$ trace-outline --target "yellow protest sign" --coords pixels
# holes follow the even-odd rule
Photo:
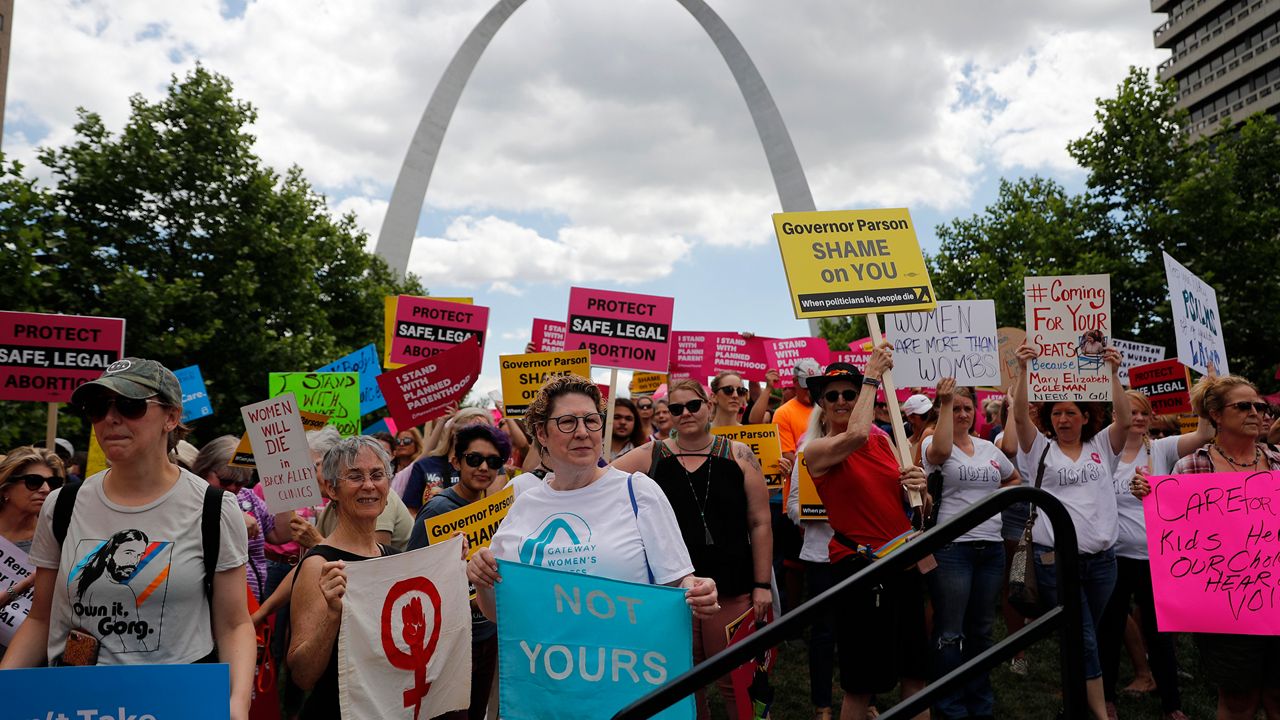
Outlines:
[[[502,520],[506,515],[514,499],[514,486],[509,485],[499,492],[452,511],[424,520],[424,528],[428,545],[433,545],[447,540],[460,532],[466,536],[469,544],[469,555],[490,544],[492,538]]]
[[[1193,433],[1197,430],[1199,422],[1199,416],[1193,415],[1179,415],[1178,420],[1180,434],[1189,434]]]
[[[935,295],[907,208],[887,209],[777,213],[773,218],[796,316],[801,319],[872,313],[933,310],[936,305]]]
[[[96,473],[106,469],[108,466],[106,457],[103,449],[99,443],[92,428],[91,429],[88,453],[85,469],[83,471],[86,478]]]
[[[808,471],[803,452],[797,455],[798,471],[800,516],[802,520],[827,520],[827,513],[824,505],[817,491],[813,480]]]
[[[557,375],[574,374],[590,378],[591,368],[590,351],[586,349],[580,350],[500,356],[500,376],[506,415],[513,417],[523,416],[542,385],[548,378]]]
[[[252,469],[256,468],[249,436],[246,432],[241,438],[228,465],[234,467],[240,467]],[[300,410],[304,431],[310,431],[322,429],[327,423],[328,417],[317,413]]]
[[[640,372],[635,372],[632,377],[629,387],[630,395],[634,395],[652,394],[662,385],[668,382],[668,375],[664,373]]]
[[[390,355],[394,332],[395,320],[398,296],[384,296],[384,339],[383,368],[392,369],[403,367],[404,363],[397,363],[390,361]],[[463,304],[473,304],[473,298],[467,297],[446,298],[438,297],[432,297],[432,299],[447,302],[455,302]]]
[[[726,426],[712,428],[710,433],[746,444],[753,452],[760,463],[768,488],[773,489],[781,488],[784,480],[780,467],[780,462],[782,455],[778,426],[774,424],[758,424],[754,425]]]

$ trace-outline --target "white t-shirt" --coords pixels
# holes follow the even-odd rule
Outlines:
[[[934,465],[924,458],[922,467],[927,475],[940,468],[943,475],[943,486],[938,518],[939,524],[953,517],[972,504],[983,499],[1000,488],[1001,482],[1012,476],[1014,469],[1013,463],[992,442],[972,437],[973,455],[968,455],[953,445],[951,454],[941,466]],[[996,514],[958,538],[956,542],[983,541],[1001,541],[1002,516]],[[934,437],[930,436],[922,442],[922,456],[926,454],[932,445]]]
[[[828,522],[824,520],[801,520],[799,506],[799,463],[795,462],[792,469],[788,495],[785,501],[786,512],[790,519],[802,529],[803,539],[799,558],[805,562],[830,563],[830,542],[835,534]],[[804,449],[801,443],[800,450]]]
[[[491,550],[496,558],[577,573],[647,584],[651,570],[654,584],[670,583],[694,572],[676,517],[664,493],[650,477],[638,472],[631,476],[637,509],[633,510],[627,486],[628,474],[609,466],[604,475],[584,488],[560,491],[550,488],[551,473],[541,482],[522,481],[518,483],[515,498],[509,512],[492,539]]]
[[[206,482],[184,469],[173,489],[145,506],[132,507],[115,504],[105,497],[102,482],[107,470],[87,478],[78,493],[64,544],[60,547],[53,533],[52,515],[60,489],[50,494],[41,510],[30,556],[36,567],[58,571],[51,607],[48,652],[50,659],[62,654],[69,631],[78,626],[100,639],[99,664],[188,664],[207,656],[214,649],[209,607],[205,594],[201,518]],[[217,572],[245,565],[248,558],[246,525],[233,493],[223,493]]]
[[[1027,463],[1032,472],[1026,482],[1034,487],[1036,469],[1042,452],[1049,447],[1041,489],[1055,495],[1066,507],[1075,525],[1079,552],[1086,555],[1101,552],[1114,546],[1118,533],[1116,499],[1113,480],[1118,459],[1110,444],[1108,427],[1083,444],[1079,458],[1075,462],[1063,453],[1056,442],[1037,434],[1031,450],[1027,454]],[[1038,515],[1033,531],[1033,541],[1039,545],[1053,546],[1053,526],[1042,511]]]
[[[1140,447],[1133,461],[1125,462],[1118,460],[1114,477],[1114,489],[1117,503],[1118,523],[1118,538],[1116,544],[1116,554],[1121,557],[1143,560],[1149,559],[1142,501],[1133,496],[1130,487],[1135,468],[1147,469],[1148,454],[1145,447]],[[1178,459],[1177,448],[1180,436],[1172,436],[1157,439],[1151,442],[1151,474],[1163,475],[1170,473]]]

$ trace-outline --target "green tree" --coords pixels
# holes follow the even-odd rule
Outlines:
[[[234,98],[229,80],[198,66],[183,78],[174,77],[164,98],[155,103],[134,95],[130,119],[118,135],[109,132],[98,115],[81,109],[75,139],[64,147],[42,149],[38,158],[52,172],[54,187],[42,192],[13,167],[0,187],[0,206],[28,199],[31,208],[12,217],[0,213],[6,238],[28,227],[24,248],[36,280],[0,287],[0,307],[126,318],[126,354],[154,358],[173,368],[200,364],[217,416],[199,421],[201,435],[241,431],[238,407],[266,397],[268,371],[310,370],[372,341],[382,345],[382,297],[399,293],[424,294],[416,278],[398,279],[381,259],[365,251],[367,238],[350,215],[335,219],[296,166],[279,175],[256,156],[248,129],[257,117],[252,106]],[[0,443],[42,435],[43,426],[12,429],[5,422]]]

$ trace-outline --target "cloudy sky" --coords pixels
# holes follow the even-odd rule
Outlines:
[[[409,266],[436,296],[470,296],[492,309],[483,388],[496,387],[496,354],[522,351],[533,317],[563,318],[571,284],[675,296],[677,330],[747,330],[779,337],[802,335],[807,327],[793,318],[770,218],[779,203],[753,124],[734,81],[709,38],[679,3],[668,0],[530,0],[497,34],[465,90],[435,168]],[[1153,67],[1165,56],[1152,48],[1152,30],[1163,20],[1139,0],[992,1],[709,0],[752,56],[783,114],[819,209],[909,207],[926,251],[937,245],[933,226],[980,210],[993,199],[998,178],[1040,173],[1079,188],[1082,176],[1063,148],[1092,125],[1095,97],[1111,95],[1130,65]],[[113,130],[123,126],[131,93],[158,99],[173,73],[183,74],[197,61],[233,80],[237,95],[258,107],[257,152],[277,170],[298,164],[337,212],[353,211],[374,240],[413,130],[447,62],[493,0],[181,0],[18,0],[3,141],[4,152],[30,163],[37,147],[68,142],[77,106],[95,110]]]

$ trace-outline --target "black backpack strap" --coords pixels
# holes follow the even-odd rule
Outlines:
[[[657,473],[657,469],[661,459],[666,453],[665,440],[658,439],[653,441],[652,453],[651,458],[651,463],[648,474],[649,478],[655,478]]]
[[[213,592],[213,579],[216,572],[220,547],[220,524],[221,508],[224,491],[212,485],[207,485],[205,493],[201,517],[201,526],[202,546],[205,574],[204,585],[206,597],[212,604]]]
[[[77,495],[84,482],[63,485],[55,503],[52,521],[52,531],[60,547],[66,538]]]

